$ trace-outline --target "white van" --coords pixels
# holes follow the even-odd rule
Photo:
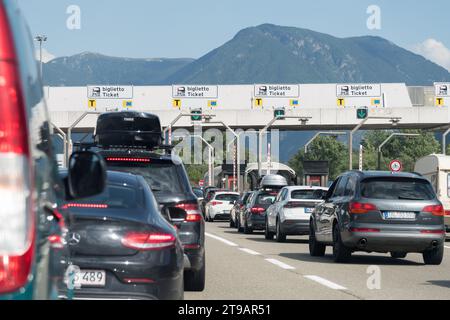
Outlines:
[[[414,171],[420,174],[430,181],[439,199],[443,204],[445,211],[445,217],[444,217],[447,235],[449,237],[450,229],[450,156],[439,154],[431,154],[420,159],[416,162]]]

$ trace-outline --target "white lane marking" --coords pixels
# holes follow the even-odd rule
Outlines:
[[[344,287],[328,280],[318,276],[312,275],[305,275],[304,277],[311,280],[321,284],[332,289],[337,290],[346,290],[348,289]]]
[[[244,248],[240,248],[238,249],[244,252],[248,253],[252,255],[261,255],[260,253],[250,249]]]
[[[296,268],[294,267],[293,267],[278,260],[274,259],[266,258],[268,259],[264,259],[267,261],[282,268],[288,270],[292,270]]]
[[[450,247],[448,246],[444,246],[445,248],[450,249]]]
[[[220,237],[210,234],[205,232],[205,235],[212,238],[222,242],[230,246],[237,247],[238,245],[230,241]]]

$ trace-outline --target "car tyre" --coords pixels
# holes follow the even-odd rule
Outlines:
[[[348,262],[350,261],[352,252],[350,248],[346,247],[342,241],[340,232],[338,224],[336,223],[333,229],[333,260],[338,263],[343,263]]]
[[[274,233],[269,230],[269,225],[267,220],[266,218],[265,234],[265,239],[268,240],[273,240],[274,236]]]
[[[285,242],[286,240],[286,234],[284,234],[281,230],[281,223],[280,223],[278,218],[277,217],[276,226],[276,241],[279,242]]]
[[[253,233],[253,229],[248,226],[247,221],[246,220],[244,223],[244,234],[249,234]]]
[[[444,248],[443,244],[440,244],[439,246],[430,250],[423,252],[423,259],[425,264],[428,265],[440,265],[443,259],[444,252]]]
[[[203,263],[202,267],[198,270],[189,270],[185,271],[185,290],[188,291],[203,291],[205,287],[206,269],[206,265],[205,254],[203,257]]]
[[[318,242],[315,236],[315,232],[314,227],[311,220],[310,225],[309,244],[309,251],[311,256],[316,257],[322,257],[325,255],[326,249],[326,245],[323,244]]]
[[[407,252],[391,252],[390,254],[392,258],[397,259],[401,259],[406,257],[407,256]]]

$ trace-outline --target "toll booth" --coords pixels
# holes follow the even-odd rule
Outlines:
[[[329,161],[303,161],[303,185],[310,186],[317,186],[326,187],[328,186],[329,170]]]

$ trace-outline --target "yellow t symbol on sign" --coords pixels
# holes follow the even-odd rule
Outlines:
[[[263,99],[261,98],[256,98],[255,101],[255,106],[262,106],[263,104]]]
[[[91,108],[96,108],[96,100],[88,100],[88,107]]]
[[[345,99],[341,98],[338,98],[337,101],[337,105],[340,106],[344,106],[345,104]]]
[[[444,104],[444,99],[442,98],[436,98],[436,105],[439,106],[443,106]]]
[[[180,108],[181,106],[181,100],[177,99],[174,99],[173,102],[173,107],[175,107]]]

